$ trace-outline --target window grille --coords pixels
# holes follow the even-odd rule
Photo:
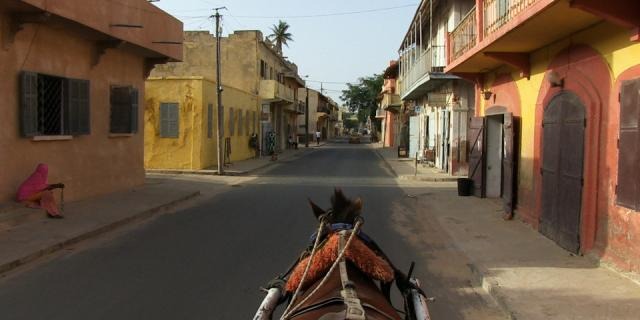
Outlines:
[[[90,84],[87,80],[72,79],[29,72],[22,72],[20,78],[20,130],[23,137],[30,137],[40,135],[81,135],[90,133],[90,106],[89,102]]]

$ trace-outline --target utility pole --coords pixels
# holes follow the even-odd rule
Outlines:
[[[309,148],[309,140],[308,142],[309,136],[309,90],[307,85],[307,81],[305,79],[305,88],[306,92],[305,103],[305,147]],[[305,76],[306,79],[309,76]]]
[[[220,43],[221,45],[220,36],[221,38],[220,21],[221,16],[218,11],[227,7],[219,7],[214,9],[216,14],[212,16],[216,19],[215,27],[216,43],[216,69],[217,103],[217,113],[218,117],[216,134],[217,142],[217,169],[218,175],[224,175],[224,156],[223,152],[225,151],[223,147],[224,139],[223,135],[224,133],[224,120],[223,122],[224,110],[222,104],[222,93],[223,89],[221,79]]]

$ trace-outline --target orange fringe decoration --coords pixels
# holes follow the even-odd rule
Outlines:
[[[372,250],[359,238],[355,237],[345,252],[345,258],[356,266],[361,271],[373,279],[389,282],[394,279],[394,274],[393,270],[387,261],[378,255]],[[333,263],[337,259],[339,244],[339,233],[333,233],[326,241],[322,247],[318,248],[306,278],[301,289],[304,290],[314,283],[320,280],[328,271]],[[285,288],[287,292],[294,292],[300,283],[303,274],[310,256],[308,256],[299,262],[289,277]]]

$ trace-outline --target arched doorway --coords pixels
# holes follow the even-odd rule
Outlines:
[[[564,91],[552,98],[544,111],[542,127],[542,164],[541,168],[542,180],[542,210],[540,218],[540,232],[551,239],[570,252],[578,253],[580,248],[580,235],[582,200],[585,125],[585,107],[576,95],[568,91]]]

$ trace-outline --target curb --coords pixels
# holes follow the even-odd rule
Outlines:
[[[0,266],[0,274],[2,274],[52,253],[59,251],[67,247],[101,235],[134,222],[147,219],[162,211],[168,210],[181,203],[192,199],[200,195],[201,191],[197,191],[172,201],[119,220],[107,224],[72,237],[67,239],[61,240],[59,242],[26,255],[24,257],[11,261]]]
[[[488,295],[503,313],[511,320],[516,320],[518,319],[515,312],[509,306],[504,295],[500,291],[500,287],[499,283],[495,280],[491,279],[487,276],[488,272],[482,268],[472,262],[467,265],[471,272],[472,276],[472,280],[474,284],[480,286]]]
[[[376,147],[372,148],[375,152],[376,155],[382,160],[385,165],[385,166],[395,177],[399,177],[397,173],[390,164],[378,150]]]
[[[433,177],[423,177],[411,175],[403,175],[398,177],[401,179],[406,180],[422,181],[431,182],[456,182],[458,178],[456,177],[445,177],[441,178]]]

